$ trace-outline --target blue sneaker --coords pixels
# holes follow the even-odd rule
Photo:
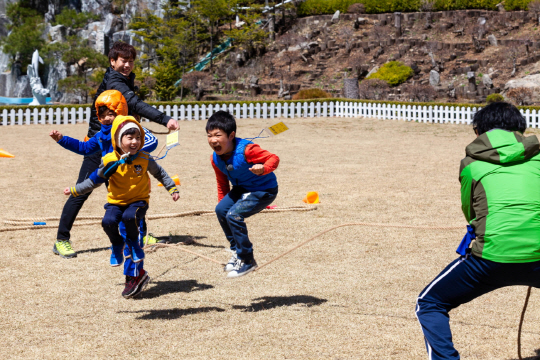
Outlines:
[[[110,247],[112,248],[111,249],[110,266],[115,267],[117,267],[123,264],[124,260],[124,245],[114,245]]]
[[[257,268],[258,266],[255,260],[253,260],[248,264],[243,261],[245,260],[238,259],[235,264],[233,270],[228,273],[227,277],[231,278],[238,277],[245,275],[251,272]]]
[[[138,242],[134,242],[130,244],[131,252],[131,256],[132,260],[134,263],[138,263],[144,260],[145,254],[140,245]]]

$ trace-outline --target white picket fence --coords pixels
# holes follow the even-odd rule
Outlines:
[[[327,117],[372,118],[390,120],[399,120],[432,123],[470,124],[474,115],[479,108],[474,107],[446,106],[425,106],[415,105],[355,102],[336,102],[263,103],[238,104],[192,105],[158,106],[159,110],[178,120],[206,120],[215,112],[219,110],[226,110],[233,114],[237,119],[247,118],[254,119]],[[90,116],[90,107],[82,108],[57,108],[21,109],[3,110],[0,115],[0,124],[4,126],[11,125],[52,124],[71,124],[89,122]],[[522,109],[521,112],[525,118],[529,127],[539,128],[540,112],[535,110]]]

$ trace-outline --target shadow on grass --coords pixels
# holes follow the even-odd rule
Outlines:
[[[100,252],[103,251],[110,250],[110,247],[104,247],[100,248],[96,248],[83,250],[76,250],[77,254],[92,253]]]
[[[193,315],[201,313],[214,312],[224,312],[225,310],[221,308],[215,307],[203,307],[199,308],[194,308],[182,309],[178,308],[158,310],[150,310],[128,311],[124,311],[124,313],[146,313],[136,318],[138,320],[171,320],[178,319],[184,316],[189,315]]]
[[[208,237],[204,236],[178,235],[170,236],[158,236],[152,235],[159,240],[171,244],[175,244],[182,243],[193,246],[197,247],[216,248],[221,249],[226,247],[223,246],[211,245],[198,243],[197,240],[201,239],[205,239]]]
[[[239,310],[246,312],[255,312],[272,309],[277,307],[299,305],[303,305],[309,307],[319,305],[327,301],[326,299],[322,299],[311,296],[305,295],[292,295],[294,296],[272,297],[263,297],[254,299],[251,305],[247,306],[242,306],[234,305],[233,308]]]
[[[523,360],[540,360],[540,349],[539,349],[534,350],[534,351],[536,355],[535,356],[527,357],[523,357]],[[518,360],[518,358],[514,358],[511,360]],[[522,353],[524,350],[522,346],[522,348]]]
[[[150,288],[149,288],[141,294],[142,298],[148,299],[149,298],[154,298],[168,294],[175,293],[188,293],[196,291],[200,291],[214,288],[214,286],[206,284],[200,284],[195,280],[179,280],[177,281],[162,281],[151,283],[156,285]]]

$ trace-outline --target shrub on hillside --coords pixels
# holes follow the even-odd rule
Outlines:
[[[365,5],[361,3],[356,3],[351,5],[350,5],[347,10],[348,13],[357,14],[364,14],[365,12]]]
[[[504,101],[504,97],[501,95],[497,93],[495,93],[487,96],[486,101],[487,104],[491,104],[491,103]]]
[[[332,97],[326,92],[322,90],[317,88],[312,88],[314,89],[304,89],[295,94],[292,99],[295,100],[315,99],[320,98],[328,98]]]
[[[391,61],[381,66],[379,70],[373,74],[369,76],[369,79],[379,79],[387,82],[391,86],[396,86],[403,83],[413,75],[413,70],[408,66],[398,61]]]
[[[359,85],[359,95],[360,99],[375,100],[384,100],[387,98],[389,91],[389,87],[388,83],[382,80],[378,79],[367,79],[362,81]]]

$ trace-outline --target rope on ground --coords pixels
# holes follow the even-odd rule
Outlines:
[[[287,251],[255,269],[254,271],[257,271],[286,255],[307,244],[315,239],[320,236],[326,233],[341,227],[354,226],[367,226],[380,227],[403,228],[417,229],[434,230],[452,230],[463,229],[463,226],[451,226],[447,227],[429,226],[404,225],[400,224],[389,224],[375,223],[360,222],[356,223],[351,223],[338,225],[323,231],[319,233],[307,240],[299,244],[292,248]]]
[[[4,224],[14,226],[10,227],[0,228],[0,232],[11,231],[24,230],[49,229],[58,227],[58,225],[33,225],[34,222],[60,221],[60,217],[42,217],[40,218],[10,218],[4,220]],[[176,213],[147,215],[147,220],[153,220],[167,218],[172,218],[192,216],[196,216],[214,214],[214,210],[196,210],[186,212]],[[264,209],[261,213],[276,213],[290,211],[312,211],[317,209],[317,206],[312,206],[302,205],[300,206],[291,206],[268,209]],[[94,221],[76,221],[72,226],[81,226],[101,224],[101,220],[103,216],[78,216],[76,220],[96,220]]]
[[[522,360],[521,349],[521,340],[522,326],[524,321],[524,317],[528,304],[531,292],[532,287],[530,286],[529,285],[526,296],[521,315],[519,324],[518,333],[517,343],[518,349],[518,356],[519,360]]]
[[[162,248],[171,247],[197,256],[217,264],[220,265],[224,266],[225,264],[201,254],[198,253],[181,247],[182,244],[170,244],[158,243],[156,244],[148,245],[142,248],[148,253],[151,253],[156,251],[157,249]]]

